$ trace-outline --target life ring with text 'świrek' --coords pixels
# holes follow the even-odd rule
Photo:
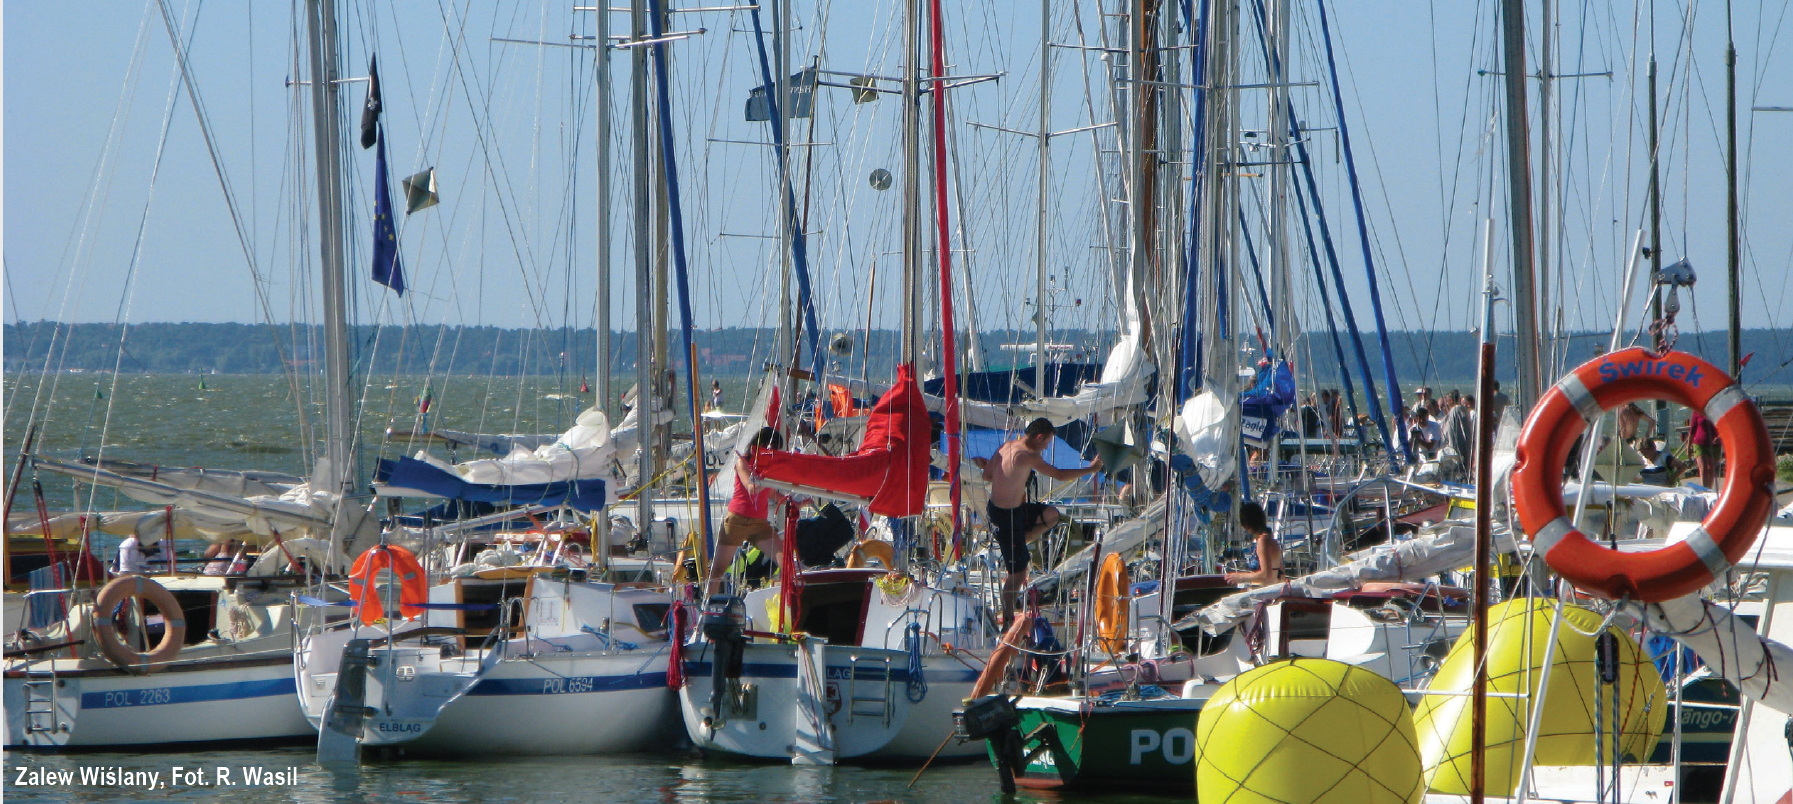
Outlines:
[[[1696,356],[1674,351],[1659,354],[1640,348],[1628,348],[1585,362],[1544,394],[1529,418],[1518,442],[1512,485],[1520,525],[1553,570],[1585,592],[1611,599],[1660,602],[1688,596],[1719,578],[1744,557],[1773,510],[1773,454],[1767,430],[1755,404],[1731,378]],[[1572,445],[1600,414],[1639,399],[1663,399],[1698,410],[1717,425],[1728,464],[1717,505],[1684,541],[1650,552],[1622,553],[1605,548],[1574,527],[1564,505],[1562,478]]]
[[[155,580],[141,575],[127,575],[115,579],[102,588],[95,600],[93,633],[103,655],[116,666],[129,672],[148,675],[174,659],[185,645],[186,630],[183,609],[174,595]],[[163,619],[164,631],[161,640],[148,652],[139,652],[126,642],[118,629],[118,618],[128,614],[120,609],[127,601],[135,601],[141,612],[146,605],[159,611]]]
[[[398,587],[399,612],[407,619],[418,617],[424,610],[419,604],[425,603],[428,597],[425,573],[411,552],[400,546],[383,545],[371,548],[358,557],[351,569],[350,596],[359,609],[359,618],[362,624],[370,625],[386,618],[388,605],[384,596],[393,585]]]

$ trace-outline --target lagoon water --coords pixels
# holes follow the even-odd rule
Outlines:
[[[164,465],[309,474],[323,437],[321,384],[301,375],[297,385],[284,376],[250,375],[62,374],[8,374],[5,379],[4,465],[9,476],[29,424],[38,428],[35,452],[66,460],[98,457]],[[367,472],[375,460],[413,453],[418,447],[386,439],[385,431],[435,428],[482,433],[559,433],[569,429],[580,412],[595,403],[594,393],[581,392],[578,377],[427,377],[406,375],[365,380],[359,418],[360,454]],[[54,512],[88,507],[90,494],[70,480],[46,474],[41,479],[47,505]],[[739,412],[747,402],[747,377],[721,377],[724,410]],[[90,500],[94,510],[139,510],[142,506],[103,489]],[[689,432],[683,395],[677,401],[675,426]],[[418,416],[418,400],[427,385],[431,399],[427,417]],[[493,456],[464,451],[455,456],[438,448],[439,457],[462,460]],[[21,485],[19,504],[31,508],[31,479]],[[633,377],[612,380],[616,395],[633,386]],[[622,419],[614,399],[608,409],[613,423]],[[710,399],[707,379],[700,395],[705,406]]]
[[[986,763],[936,765],[925,771],[911,789],[915,768],[798,767],[703,761],[687,754],[437,760],[383,759],[364,761],[356,774],[336,776],[311,763],[310,747],[284,747],[258,750],[219,750],[185,753],[131,754],[109,753],[50,754],[6,752],[4,793],[7,801],[70,804],[93,802],[228,802],[234,804],[358,804],[362,802],[416,802],[420,804],[551,804],[557,802],[632,802],[638,804],[709,804],[713,802],[763,802],[767,804],[907,802],[918,804],[957,804],[1000,801],[994,770]],[[79,769],[83,766],[160,774],[160,783],[167,786],[172,768],[200,769],[209,783],[217,766],[232,768],[231,780],[240,782],[245,766],[276,772],[297,767],[296,783],[261,786],[184,785],[152,790],[127,786],[80,786]],[[75,784],[32,786],[15,784],[21,768],[75,771]],[[1144,798],[1105,797],[1077,799],[1105,802],[1152,801]]]

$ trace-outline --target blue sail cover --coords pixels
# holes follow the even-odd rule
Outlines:
[[[1011,405],[1018,404],[1030,396],[1021,385],[1041,390],[1046,395],[1058,397],[1075,395],[1082,384],[1100,381],[1103,365],[1099,363],[1048,363],[1046,374],[1048,388],[1041,389],[1036,380],[1037,366],[1026,366],[1013,369],[963,373],[959,385],[960,393],[966,399],[990,404]],[[924,393],[939,397],[944,391],[944,378],[927,379],[922,385]]]
[[[964,434],[964,454],[967,459],[992,457],[1007,442],[1023,435],[1023,431],[1007,431],[971,429]],[[1084,463],[1077,449],[1063,439],[1055,435],[1051,444],[1041,454],[1047,463],[1057,469],[1068,470],[1082,469]],[[939,443],[944,444],[944,435]]]
[[[433,496],[451,499],[500,505],[566,505],[583,512],[600,511],[606,503],[606,485],[603,479],[587,479],[539,484],[509,485],[493,485],[470,483],[452,473],[413,458],[402,457],[396,460],[380,460],[375,475],[376,481],[398,489],[413,490]]]
[[[1254,385],[1240,396],[1242,438],[1248,446],[1263,447],[1277,432],[1276,420],[1294,405],[1296,392],[1292,371],[1286,360],[1276,359],[1268,366],[1260,367]]]

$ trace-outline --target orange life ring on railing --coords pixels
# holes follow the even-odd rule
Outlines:
[[[896,569],[894,546],[889,542],[878,540],[865,540],[855,545],[850,552],[846,562],[848,568],[864,568],[870,566],[870,561],[877,560],[883,569]]]
[[[116,666],[129,672],[147,674],[155,672],[162,665],[174,660],[184,646],[186,632],[183,609],[173,594],[153,579],[140,575],[127,575],[113,580],[103,587],[95,599],[93,633],[103,655]],[[126,643],[118,632],[115,611],[129,599],[155,607],[163,616],[165,629],[161,640],[149,652],[139,652]]]
[[[428,595],[425,571],[411,552],[400,546],[376,546],[361,554],[351,567],[350,596],[359,609],[359,618],[362,624],[371,625],[386,617],[385,603],[379,589],[392,581],[382,579],[380,573],[387,572],[396,577],[400,587],[400,614],[408,619],[417,617],[425,610],[418,605],[427,602]]]
[[[1112,655],[1121,654],[1126,649],[1129,606],[1127,596],[1128,574],[1125,563],[1118,553],[1109,553],[1104,557],[1097,579],[1094,604],[1095,628],[1098,648]]]
[[[1744,558],[1772,511],[1773,453],[1765,425],[1755,405],[1734,380],[1700,358],[1674,351],[1659,355],[1642,348],[1628,348],[1584,363],[1547,392],[1529,417],[1518,444],[1512,486],[1521,528],[1553,569],[1580,589],[1610,599],[1658,602],[1684,597],[1711,583]],[[1562,477],[1572,444],[1598,414],[1635,400],[1661,398],[1694,408],[1716,423],[1729,463],[1717,505],[1685,541],[1646,553],[1620,553],[1604,548],[1574,527],[1564,506]]]
[[[1008,666],[1019,651],[1019,646],[1026,637],[1033,624],[1033,615],[1022,611],[1016,617],[995,650],[991,654],[967,698],[974,699],[990,694],[1001,688]]]

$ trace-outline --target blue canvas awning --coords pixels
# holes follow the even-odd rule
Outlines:
[[[402,457],[396,460],[380,460],[374,481],[387,487],[379,491],[384,496],[410,496],[435,497],[503,505],[567,505],[577,510],[588,512],[599,510],[606,504],[606,483],[601,479],[586,479],[540,484],[512,485],[491,485],[470,483],[451,473],[423,461]]]
[[[991,458],[1003,444],[1021,435],[1021,431],[969,430],[964,434],[963,447],[965,458]],[[1081,469],[1085,464],[1078,451],[1061,438],[1054,436],[1052,444],[1044,451],[1043,456],[1047,462],[1055,468],[1069,470]],[[942,452],[945,447],[942,439]]]

